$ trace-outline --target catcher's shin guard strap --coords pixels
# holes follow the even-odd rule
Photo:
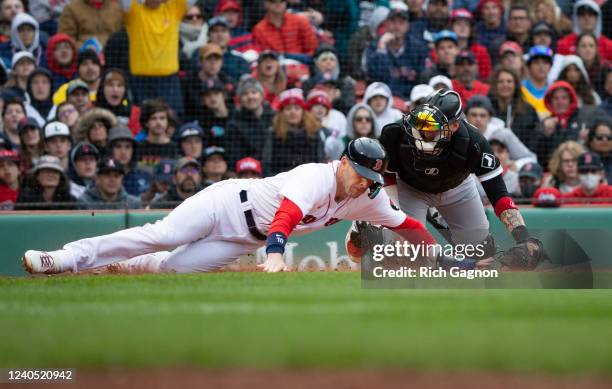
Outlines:
[[[268,235],[266,242],[266,254],[273,253],[278,253],[283,254],[285,250],[285,246],[287,242],[287,237],[283,233],[277,232],[273,232]]]

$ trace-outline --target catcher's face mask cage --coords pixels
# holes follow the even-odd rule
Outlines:
[[[407,134],[410,138],[417,152],[424,156],[439,156],[448,145],[452,134],[448,120],[441,110],[434,106],[428,104],[424,104],[417,107],[408,115],[404,117],[404,128]]]

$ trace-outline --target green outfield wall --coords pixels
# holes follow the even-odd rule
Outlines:
[[[0,236],[1,246],[0,275],[24,275],[19,258],[28,249],[53,250],[59,248],[66,242],[96,235],[105,234],[155,221],[168,213],[161,211],[146,211],[112,212],[78,212],[4,213],[0,215]],[[531,231],[543,240],[547,249],[557,261],[566,262],[580,261],[586,255],[590,257],[594,266],[601,267],[612,266],[612,208],[595,208],[521,209]],[[347,259],[344,252],[344,239],[349,222],[342,222],[316,233],[291,239],[287,249],[287,263],[301,269],[331,268],[351,266],[358,268]],[[498,246],[502,248],[509,247],[513,240],[492,212],[486,211],[492,226],[491,230]],[[256,254],[260,261],[264,254],[260,249]]]

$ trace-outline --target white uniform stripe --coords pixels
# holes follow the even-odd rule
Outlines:
[[[501,166],[497,166],[499,167],[490,172],[480,176],[478,176],[479,181],[482,182],[489,180],[503,173],[503,170]]]

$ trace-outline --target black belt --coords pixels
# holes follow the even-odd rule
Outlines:
[[[256,225],[253,214],[252,210],[249,209],[244,211],[246,221],[249,231],[253,237],[259,240],[264,241],[268,238],[259,231]],[[242,204],[248,201],[247,192],[246,190],[240,190],[240,198]]]

